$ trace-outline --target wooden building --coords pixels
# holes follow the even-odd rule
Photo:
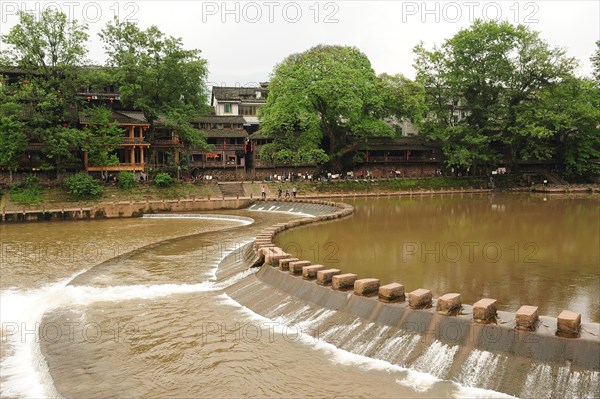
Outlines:
[[[145,135],[150,125],[146,120],[141,112],[135,111],[113,111],[111,116],[110,121],[118,124],[123,130],[123,139],[121,144],[115,149],[115,153],[119,159],[119,163],[115,165],[103,166],[95,165],[88,163],[88,156],[87,152],[83,152],[83,166],[86,171],[90,172],[109,171],[121,171],[144,172],[146,163],[145,159],[147,152],[144,151],[150,147],[150,143],[145,140]],[[80,124],[84,127],[91,123],[80,116]]]

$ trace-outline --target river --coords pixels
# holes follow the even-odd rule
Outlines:
[[[410,337],[322,309],[316,309],[273,292],[254,278],[255,269],[234,268],[241,249],[264,227],[300,216],[292,214],[242,210],[222,212],[230,219],[173,217],[6,225],[0,226],[2,248],[0,314],[2,329],[0,392],[2,397],[330,397],[500,397],[505,395],[494,390],[494,384],[472,383],[487,378],[483,367],[473,375],[468,369],[458,371],[459,378],[447,379],[446,365],[456,353],[456,348],[435,344],[414,360],[414,367],[404,367],[398,359],[418,342],[418,337]],[[598,388],[598,372],[582,374],[584,391],[572,391],[585,396]],[[336,226],[332,223],[310,227],[309,242],[322,240],[319,231]],[[326,322],[338,326],[321,334],[305,334]],[[252,307],[264,310],[256,313],[233,296],[253,296]],[[358,200],[356,216],[335,223],[346,223],[361,217],[363,210]],[[540,378],[548,378],[548,371],[540,368]],[[417,208],[402,216],[418,216]],[[476,362],[489,355],[484,353],[472,359]],[[499,362],[502,358],[493,356],[488,361]],[[367,210],[373,201],[364,201]]]

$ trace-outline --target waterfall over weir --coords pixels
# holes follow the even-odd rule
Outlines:
[[[547,364],[504,353],[496,353],[473,348],[473,342],[454,345],[440,341],[432,334],[411,333],[401,328],[372,322],[340,310],[326,309],[316,304],[299,299],[260,280],[261,271],[226,289],[229,296],[237,302],[289,330],[288,334],[293,337],[300,333],[313,338],[315,342],[326,343],[348,352],[386,363],[390,368],[397,367],[421,373],[398,383],[403,384],[412,384],[412,388],[425,392],[434,384],[446,384],[451,381],[464,389],[468,387],[497,392],[484,395],[497,396],[500,392],[524,398],[546,397],[550,391],[553,397],[595,397],[600,390],[600,371],[572,368],[567,360],[564,364]],[[461,391],[462,395],[475,396],[475,392]]]
[[[416,312],[405,313],[392,305],[384,305],[373,298],[356,297],[352,292],[333,291],[265,264],[259,272],[244,279],[225,290],[232,299],[295,335],[310,337],[316,345],[332,345],[344,352],[362,357],[370,366],[404,370],[409,374],[396,382],[419,392],[437,392],[436,386],[453,384],[456,397],[500,396],[504,394],[526,398],[553,397],[595,398],[600,390],[600,365],[598,361],[597,323],[587,325],[586,338],[564,341],[541,328],[539,333],[523,333],[505,326],[489,326],[473,325],[464,319]],[[296,212],[311,214],[313,204],[265,203],[253,204],[254,210],[286,212],[291,208],[301,206]],[[341,355],[332,353],[332,361],[338,361]],[[332,211],[319,208],[319,216]]]

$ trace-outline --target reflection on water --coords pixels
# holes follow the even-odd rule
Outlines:
[[[571,197],[518,194],[486,195],[414,196],[413,197],[349,200],[356,207],[353,217],[331,223],[311,225],[278,235],[278,243],[286,250],[299,257],[366,277],[380,278],[383,283],[395,281],[403,283],[408,291],[421,287],[431,289],[435,297],[450,292],[461,292],[464,303],[473,303],[483,297],[497,298],[500,309],[514,311],[523,303],[540,306],[540,314],[556,316],[563,308],[581,312],[584,320],[600,322],[600,306],[597,299],[600,293],[600,217],[598,196]]]

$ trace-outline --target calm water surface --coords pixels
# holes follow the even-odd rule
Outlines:
[[[584,320],[600,323],[600,196],[567,197],[519,194],[473,195],[457,195],[345,200],[355,206],[355,215],[340,221],[308,226],[287,232],[278,237],[279,244],[288,251],[313,262],[355,273],[362,277],[373,277],[381,279],[382,284],[396,281],[405,285],[407,292],[419,288],[428,288],[435,297],[450,292],[462,293],[464,303],[473,303],[483,297],[497,298],[500,310],[515,311],[523,304],[540,306],[540,314],[556,316],[564,309],[581,312]]]

